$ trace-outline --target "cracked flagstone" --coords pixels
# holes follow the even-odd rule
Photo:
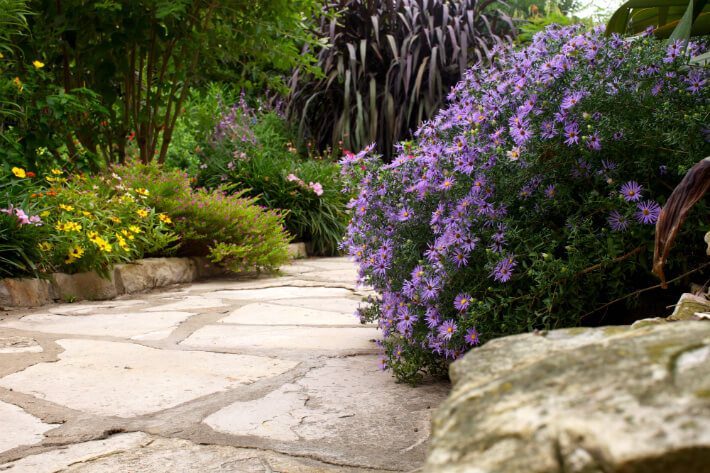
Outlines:
[[[50,314],[36,314],[25,316],[19,320],[0,323],[0,327],[6,327],[28,331],[34,331],[46,333],[124,337],[129,338],[152,334],[158,331],[170,331],[194,314],[188,312],[165,311],[161,312],[138,312],[67,316]]]
[[[283,287],[273,287],[261,289],[229,290],[214,292],[213,296],[225,299],[242,300],[274,300],[295,298],[328,297],[339,297],[351,295],[351,291],[343,288],[315,287],[305,287],[285,286]]]
[[[219,320],[219,322],[229,324],[272,325],[340,325],[350,326],[359,324],[358,319],[349,313],[283,305],[268,303],[257,303],[244,306],[232,312],[229,316]]]
[[[46,424],[17,406],[0,401],[0,452],[6,451],[24,445],[30,445],[42,441],[44,432],[53,429],[55,425]]]
[[[13,336],[0,336],[0,354],[34,353],[39,353],[43,351],[42,347],[38,343],[35,339],[29,337]]]
[[[33,395],[70,408],[99,415],[131,417],[166,409],[199,397],[254,382],[263,378],[280,374],[294,367],[296,362],[262,357],[186,351],[158,350],[134,344],[98,341],[65,339],[57,342],[65,351],[59,355],[59,361],[55,363],[41,363],[0,379],[0,386]]]
[[[326,350],[336,351],[349,350],[374,350],[376,347],[373,340],[380,336],[375,328],[318,328],[298,326],[241,326],[221,324],[207,326],[198,330],[180,344],[185,346],[199,348],[263,349]]]
[[[266,473],[374,473],[415,471],[423,464],[428,442],[430,414],[450,390],[447,383],[425,384],[416,388],[396,382],[390,374],[379,371],[376,342],[382,335],[372,324],[361,324],[354,314],[370,290],[356,287],[356,269],[346,258],[302,259],[283,269],[284,276],[233,277],[181,285],[104,302],[62,304],[0,313],[0,454],[0,473],[209,472]]]

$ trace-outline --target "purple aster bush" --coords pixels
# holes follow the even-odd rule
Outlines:
[[[450,104],[434,118],[420,126],[413,141],[399,144],[394,161],[385,165],[370,147],[342,159],[343,171],[358,192],[350,205],[353,216],[344,246],[359,264],[360,278],[379,292],[370,306],[358,312],[363,320],[376,321],[384,334],[383,348],[387,366],[399,379],[415,382],[423,373],[444,374],[448,364],[473,346],[495,337],[538,329],[550,329],[587,324],[628,322],[638,290],[657,284],[650,273],[655,221],[668,194],[692,164],[710,153],[707,130],[710,98],[709,69],[689,64],[688,58],[706,51],[705,43],[691,43],[684,49],[647,37],[632,41],[581,28],[553,26],[535,36],[531,44],[521,51],[499,46],[490,52],[490,66],[470,69],[449,96]],[[689,244],[671,258],[679,272],[703,261],[701,243]],[[705,203],[688,219],[681,238],[696,239],[708,208]]]

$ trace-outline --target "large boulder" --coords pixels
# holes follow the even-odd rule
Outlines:
[[[580,328],[520,335],[494,340],[471,352],[451,367],[454,390],[434,416],[432,443],[424,472],[449,473],[689,473],[710,471],[710,323],[703,321],[684,321],[626,327]]]

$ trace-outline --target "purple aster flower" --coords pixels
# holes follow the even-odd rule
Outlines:
[[[706,77],[704,71],[697,69],[699,70],[692,70],[688,75],[686,81],[689,85],[686,90],[693,94],[697,94],[702,90],[706,83]]]
[[[508,256],[495,265],[494,269],[491,274],[495,281],[502,282],[506,282],[510,280],[512,276],[513,270],[516,267],[517,263],[515,262],[513,257]]]
[[[449,319],[444,322],[439,328],[438,331],[439,337],[445,340],[450,340],[457,330],[457,326],[453,320]]]
[[[618,211],[614,210],[609,214],[608,221],[610,226],[613,231],[618,232],[622,232],[628,229],[629,223],[628,219]]]
[[[381,371],[386,371],[388,368],[387,359],[383,357],[382,359],[381,357],[378,364]]]
[[[554,122],[550,121],[544,121],[541,125],[541,137],[544,139],[549,139],[553,138],[557,135],[557,131],[555,129]]]
[[[413,324],[417,321],[417,317],[412,314],[408,306],[402,306],[398,311],[399,320],[397,324],[397,329],[400,333],[405,334],[410,332],[413,328]]]
[[[397,219],[402,222],[409,220],[413,215],[413,213],[411,209],[407,207],[403,207],[399,212],[397,215]]]
[[[685,43],[681,40],[676,40],[668,46],[666,51],[666,55],[662,62],[666,63],[671,63],[675,61],[682,53]]]
[[[458,249],[454,254],[452,258],[452,260],[459,268],[467,265],[468,263],[468,253],[462,249]]]
[[[425,300],[430,300],[434,299],[438,296],[439,290],[440,280],[436,278],[426,278],[423,283],[422,298]]]
[[[544,192],[546,197],[550,199],[554,199],[556,194],[556,189],[555,185],[551,184],[549,185],[548,185]]]
[[[634,202],[640,200],[643,187],[634,181],[629,181],[621,186],[620,192],[626,201],[629,202],[633,201]]]
[[[393,351],[392,354],[396,360],[400,360],[403,354],[404,350],[402,346],[401,345],[397,345]]]
[[[454,302],[454,306],[458,311],[462,312],[466,310],[471,304],[472,298],[468,293],[461,293],[456,296]]]
[[[438,327],[441,322],[441,318],[439,313],[436,308],[431,307],[427,309],[425,316],[425,320],[428,328],[431,329]]]
[[[659,217],[661,210],[659,204],[654,201],[649,200],[641,202],[637,205],[637,211],[635,214],[636,219],[641,223],[646,224],[655,224]]]
[[[585,93],[581,91],[577,91],[564,97],[561,104],[561,110],[568,110],[572,108],[578,104],[584,97]]]
[[[579,143],[579,125],[575,122],[567,124],[564,128],[564,134],[566,138],[564,142],[566,144],[569,146]]]
[[[587,142],[587,146],[590,150],[597,151],[601,150],[602,147],[600,138],[598,132],[595,131],[592,135],[589,136]]]
[[[620,141],[622,138],[623,140],[624,135],[622,131],[618,131],[613,134],[613,140],[618,141]]]
[[[445,178],[439,186],[439,189],[446,191],[452,189],[456,181],[455,178],[449,176]]]
[[[411,273],[412,281],[417,283],[420,282],[425,274],[424,268],[420,265],[418,265],[413,269]]]
[[[474,346],[479,344],[479,335],[476,329],[472,328],[467,331],[467,332],[465,336],[465,340],[469,345]]]

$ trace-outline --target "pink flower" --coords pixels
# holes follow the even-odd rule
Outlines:
[[[300,178],[299,178],[292,173],[287,176],[287,180],[291,182],[297,182],[301,181]]]
[[[317,196],[321,196],[323,193],[323,188],[321,184],[317,182],[315,183],[311,182],[310,181],[309,186]]]

